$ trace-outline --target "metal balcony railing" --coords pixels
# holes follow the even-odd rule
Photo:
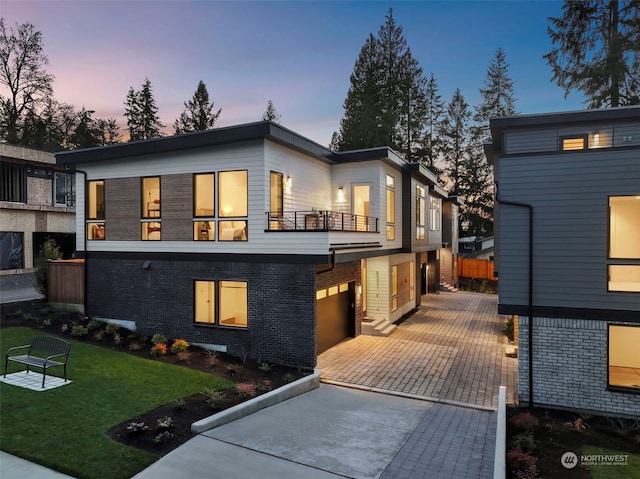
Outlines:
[[[378,232],[378,218],[339,212],[324,210],[319,211],[300,211],[280,213],[275,213],[267,212],[266,215],[267,222],[266,231],[300,231],[304,232],[321,231],[371,232]]]

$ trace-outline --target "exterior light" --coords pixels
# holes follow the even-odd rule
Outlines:
[[[291,189],[292,185],[292,178],[291,176],[287,176],[286,181],[286,187],[289,189]]]
[[[344,191],[343,187],[339,187],[338,190],[338,194],[337,201],[341,203],[345,201]]]

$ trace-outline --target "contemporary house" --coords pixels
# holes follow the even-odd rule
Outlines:
[[[53,153],[1,143],[0,148],[0,289],[5,290],[32,286],[34,282],[34,260],[47,238],[53,238],[66,257],[70,257],[75,248],[75,185],[74,174],[57,165]]]
[[[364,318],[391,323],[412,312],[420,303],[422,290],[437,291],[440,267],[437,260],[442,246],[442,202],[446,196],[432,173],[417,163],[408,163],[387,147],[336,153],[274,123],[261,122],[151,140],[57,153],[57,163],[76,170],[78,204],[85,205],[77,215],[77,255],[86,259],[86,306],[88,315],[120,323],[145,335],[160,333],[213,349],[276,363],[306,367],[315,367],[317,355],[345,338],[359,335]]]
[[[494,236],[483,238],[472,236],[467,237],[459,238],[459,248],[460,256],[470,258],[493,260],[494,252]]]
[[[640,408],[640,106],[608,109],[495,118],[491,120],[492,145],[487,145],[486,151],[495,168],[496,202],[496,271],[499,277],[499,314],[517,315],[519,323],[518,395],[522,403],[637,416]]]

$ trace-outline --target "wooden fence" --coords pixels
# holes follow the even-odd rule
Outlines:
[[[494,262],[489,260],[458,257],[458,275],[462,277],[482,279],[497,280],[497,279],[494,275]]]
[[[48,262],[47,293],[47,301],[50,303],[84,305],[84,260],[80,259],[78,260],[57,260]]]

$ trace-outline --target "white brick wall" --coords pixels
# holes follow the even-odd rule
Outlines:
[[[607,321],[601,321],[534,317],[533,326],[533,401],[535,405],[544,405],[609,414],[640,416],[640,394],[611,391],[607,389]],[[528,353],[528,317],[519,316],[518,393],[520,402],[526,404],[529,400]]]

